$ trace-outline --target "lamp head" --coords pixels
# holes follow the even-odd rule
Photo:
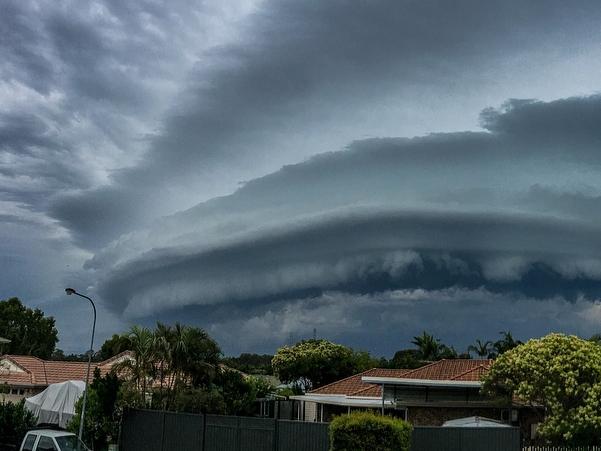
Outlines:
[[[66,288],[65,291],[67,295],[71,295],[77,293],[75,292],[77,291],[72,288]]]

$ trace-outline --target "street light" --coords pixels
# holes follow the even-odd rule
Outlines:
[[[67,295],[76,295],[89,300],[93,308],[94,317],[93,324],[89,354],[88,361],[84,395],[81,413],[79,429],[79,439],[82,440],[84,420],[87,400],[88,388],[93,347],[95,329],[96,321],[96,308],[94,303],[91,298],[85,295],[78,293],[75,289],[71,288],[66,288],[65,291]]]

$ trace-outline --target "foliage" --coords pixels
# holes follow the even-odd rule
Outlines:
[[[473,353],[478,357],[483,358],[492,358],[493,354],[493,345],[492,341],[482,341],[478,339],[473,345],[468,346],[468,351],[470,354]]]
[[[223,359],[223,363],[228,366],[248,374],[252,374],[273,375],[273,370],[271,364],[274,355],[262,354],[241,353],[239,357],[230,357]]]
[[[99,361],[106,360],[131,348],[131,340],[127,334],[113,334],[113,336],[105,341],[102,345],[96,356]]]
[[[177,392],[191,388],[206,387],[210,385],[216,376],[220,357],[220,349],[216,343],[206,332],[199,328],[181,325],[177,322],[173,327],[158,323],[154,331],[144,327],[134,326],[128,335],[129,344],[133,355],[133,359],[126,359],[115,367],[127,380],[125,400],[128,406],[147,407],[148,401],[151,397],[154,406],[166,409],[175,408]]]
[[[88,389],[88,396],[86,408],[86,413],[84,421],[84,442],[93,443],[93,450],[106,450],[108,444],[116,441],[118,436],[120,416],[120,410],[118,407],[119,396],[122,383],[115,374],[108,374],[101,378],[98,369],[95,369],[94,378]],[[81,397],[76,404],[76,414],[69,423],[67,427],[71,432],[77,433],[79,429],[81,412],[83,397]]]
[[[423,331],[422,335],[414,337],[411,343],[417,347],[418,355],[419,360],[428,361],[434,361],[442,359],[449,359],[458,358],[457,353],[453,347],[450,347],[441,343],[439,339]]]
[[[277,351],[272,361],[274,371],[284,383],[293,383],[299,385],[304,391],[322,386],[353,374],[356,370],[353,351],[345,346],[333,343],[324,339],[311,339],[302,341],[293,346],[284,346]]]
[[[251,416],[254,412],[254,402],[256,398],[260,384],[256,379],[246,378],[239,372],[230,370],[220,371],[215,382],[222,394],[225,404],[225,410],[224,414],[229,415],[236,415]]]
[[[417,368],[423,365],[423,363],[420,359],[419,351],[414,349],[404,349],[396,352],[391,360],[389,361],[387,366],[390,368],[408,369],[412,369]]]
[[[46,359],[50,358],[58,341],[58,334],[53,316],[45,317],[43,312],[39,309],[32,309],[24,306],[18,298],[14,297],[6,300],[0,300],[0,336],[12,341],[3,345],[3,353],[29,355]]]
[[[359,412],[336,417],[330,424],[329,428],[330,442],[330,451],[409,451],[411,442],[412,428],[410,424],[402,420],[379,415],[369,412]]]
[[[17,403],[7,402],[0,402],[0,437],[4,445],[12,445],[19,446],[27,430],[36,424],[35,419],[32,413],[24,407],[24,399]]]
[[[352,358],[355,372],[362,372],[374,368],[385,366],[387,362],[385,360],[375,358],[371,356],[369,352],[363,351],[354,351]]]
[[[560,334],[551,334],[539,339],[534,339],[505,352],[495,361],[489,373],[485,376],[483,389],[488,395],[516,396],[521,400],[544,409],[545,417],[538,430],[539,435],[549,443],[577,445],[584,444],[601,444],[598,431],[601,426],[601,347],[594,343],[577,337]]]
[[[512,334],[508,331],[503,331],[499,334],[503,337],[494,343],[493,348],[494,350],[491,354],[491,358],[494,358],[524,343],[513,338]]]

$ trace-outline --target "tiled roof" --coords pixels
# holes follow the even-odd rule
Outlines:
[[[444,359],[427,365],[408,372],[403,374],[402,378],[409,379],[434,380],[479,381],[484,374],[489,370],[493,360],[452,359],[448,360]]]
[[[0,384],[6,383],[10,385],[29,386],[46,386],[53,383],[63,382],[69,380],[85,380],[87,369],[87,362],[77,362],[55,361],[44,360],[36,357],[16,355],[6,355],[0,356],[0,360],[5,360],[23,371],[18,371],[0,368]],[[96,367],[100,370],[101,375],[107,374],[118,360],[129,354],[127,351],[102,362],[93,362],[91,368],[90,375],[91,378]]]
[[[381,388],[379,385],[367,383],[362,381],[362,377],[366,376],[379,377],[399,377],[411,370],[403,369],[390,369],[374,368],[332,383],[316,389],[310,392],[310,394],[337,395],[357,396],[366,397],[382,397]]]

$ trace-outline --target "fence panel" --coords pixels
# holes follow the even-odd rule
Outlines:
[[[460,428],[426,427],[415,427],[412,439],[412,451],[520,451],[520,433],[518,428]]]
[[[239,417],[234,417],[211,415],[206,415],[206,425],[205,450],[219,450],[238,451],[239,449],[240,437],[238,423],[239,425]]]
[[[240,445],[239,451],[274,451],[274,445],[276,425],[276,420],[270,419],[244,417],[239,417]]]
[[[122,423],[121,440],[121,449],[131,451],[162,451],[163,428],[164,420],[164,413],[159,411],[131,410],[126,410]]]
[[[178,451],[197,451],[202,449],[203,431],[203,416],[196,414],[165,412],[164,427],[162,443],[163,445],[163,450]]]
[[[278,423],[278,451],[327,451],[329,447],[328,428],[328,423],[307,423],[296,421],[280,420]]]
[[[563,446],[541,445],[534,446],[526,446],[522,447],[522,451],[601,451],[601,446],[597,445],[587,446]]]

